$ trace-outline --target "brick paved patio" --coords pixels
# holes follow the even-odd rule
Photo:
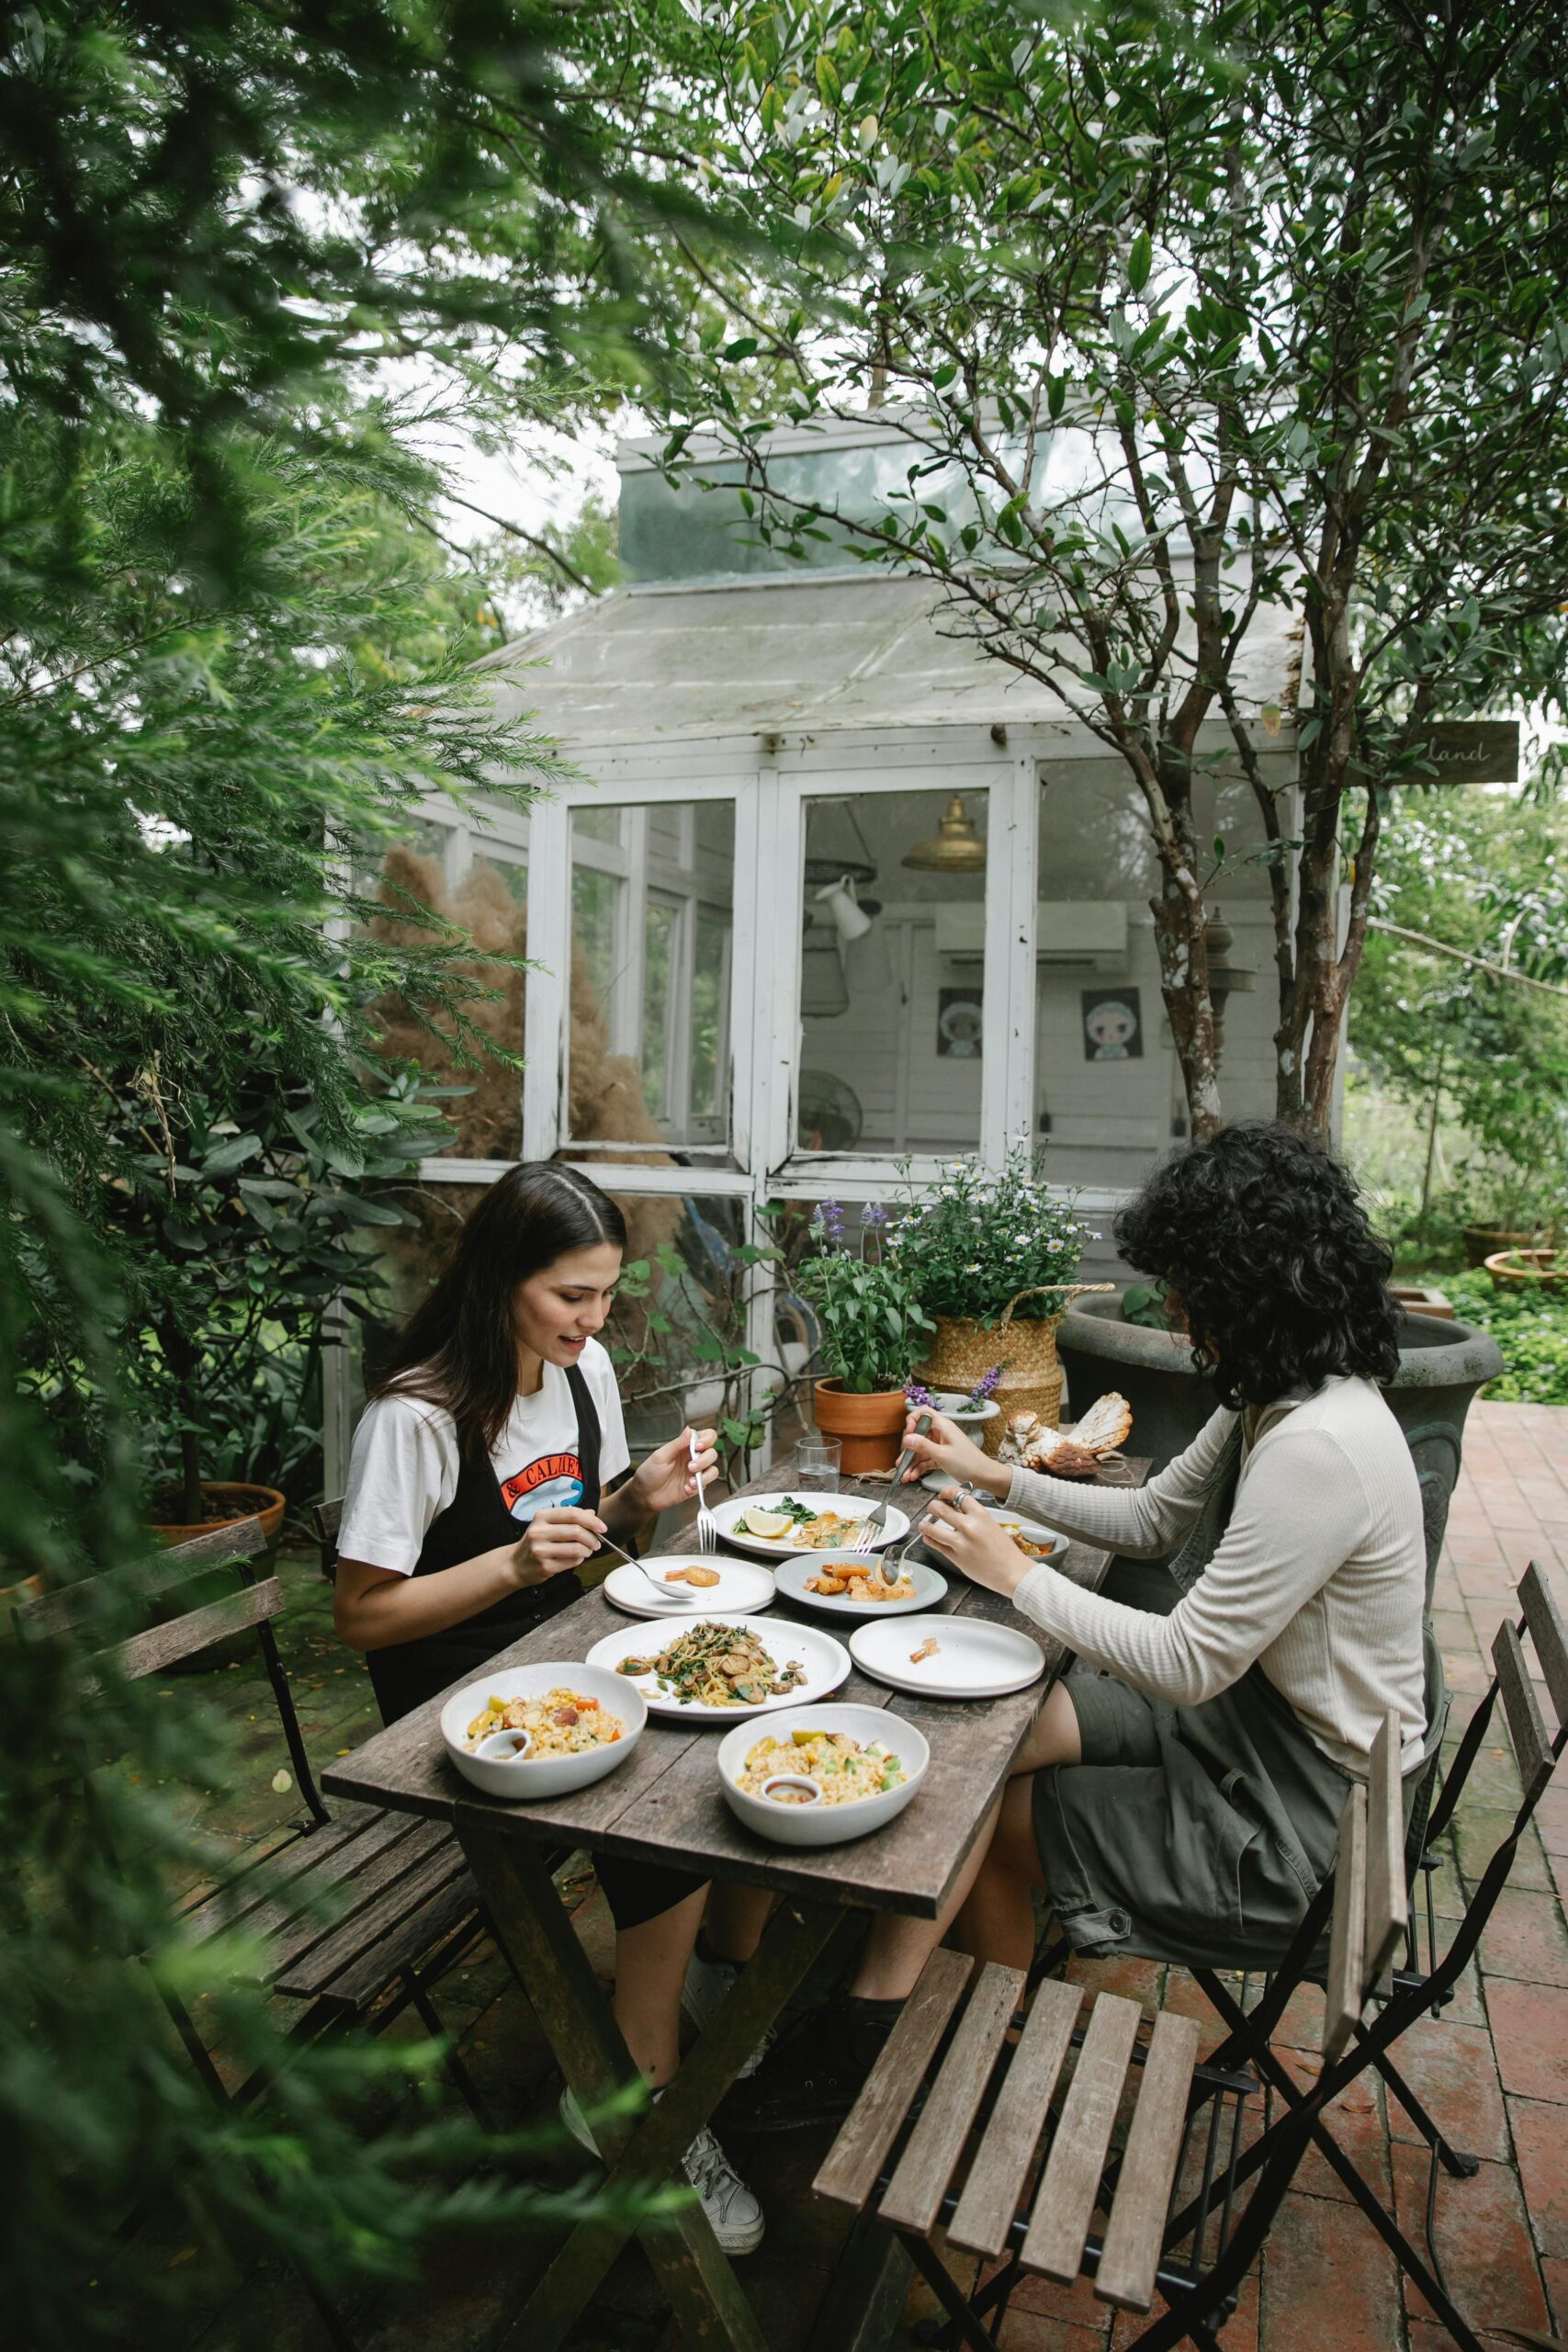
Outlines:
[[[1439,2185],[1436,2240],[1451,2293],[1479,2330],[1568,2328],[1568,1772],[1541,1804],[1482,1954],[1450,2009],[1402,2047],[1411,2081],[1458,2144],[1482,2159],[1478,2177]],[[1437,1595],[1437,1621],[1453,1694],[1453,1739],[1487,1680],[1486,1651],[1520,1570],[1535,1557],[1568,1608],[1568,1409],[1483,1404],[1472,1410]],[[1395,2266],[1315,2155],[1289,2196],[1260,2268],[1223,2339],[1228,2352],[1442,2352],[1447,2334],[1402,2300]],[[810,2132],[735,2150],[769,2209],[769,2241],[741,2269],[776,2352],[800,2347],[839,2245],[840,2226],[808,2194],[824,2141]],[[387,2294],[355,2325],[366,2352],[485,2352],[541,2256],[527,2241],[511,2252],[456,2250],[421,2287]],[[441,2006],[489,2099],[507,2118],[548,2115],[556,2090],[542,2038],[491,1950],[451,1978]],[[363,1674],[334,1645],[317,1581],[298,1567],[285,1631],[312,1751],[321,1761],[367,1735],[375,1723]],[[1337,2114],[1338,2133],[1418,2241],[1427,2175],[1424,2151],[1396,2105],[1358,2086]],[[321,2336],[295,2287],[282,2277],[254,2279],[242,2305],[215,2279],[207,2323],[186,2339],[214,2352],[245,2342],[318,2352]],[[1084,2352],[1129,2341],[1135,2328],[1110,2323],[1085,2286],[1066,2292],[1034,2281],[1016,2297],[1000,2337],[1006,2352]],[[680,2352],[638,2256],[619,2263],[573,2352]],[[1517,1789],[1506,1752],[1488,1747],[1457,1823],[1457,1852],[1437,1886],[1446,1914],[1495,1847]],[[1189,2007],[1207,2024],[1207,2005],[1183,1972],[1129,1962],[1078,1965],[1083,1981]],[[611,1941],[602,1903],[585,1879],[576,1917],[596,1960],[607,1969]],[[1315,2048],[1315,1996],[1296,2003],[1280,2040],[1284,2051]],[[239,1791],[214,1825],[240,1838],[257,1830],[257,1801]],[[903,2344],[928,2306],[918,2293],[907,2306]]]

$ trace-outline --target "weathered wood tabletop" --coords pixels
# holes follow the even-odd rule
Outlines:
[[[723,1802],[716,1770],[716,1730],[652,1716],[628,1762],[594,1785],[559,1799],[509,1805],[482,1796],[458,1777],[444,1752],[437,1730],[444,1693],[372,1738],[324,1775],[329,1792],[453,1822],[473,1810],[497,1829],[547,1847],[571,1846],[761,1883],[816,1901],[934,1917],[1041,1703],[1043,1684],[989,1702],[924,1699],[890,1690],[852,1668],[833,1700],[879,1706],[925,1731],[933,1750],[925,1785],[908,1811],[873,1838],[815,1852],[773,1847],[746,1830]],[[494,1658],[495,1668],[542,1660],[581,1661],[598,1640],[628,1622],[599,1591],[593,1591]],[[1019,1623],[1010,1602],[976,1588],[950,1566],[942,1611]],[[757,1622],[764,1639],[802,1617],[846,1645],[854,1621],[797,1611],[782,1599]],[[1098,1588],[1110,1563],[1107,1552],[1074,1544],[1057,1566],[1077,1583]],[[1105,1474],[1108,1483],[1142,1484],[1148,1465],[1133,1461]],[[886,1481],[845,1479],[841,1489],[880,1500]],[[1062,1664],[1057,1645],[1032,1628],[1045,1653],[1047,1682]],[[777,1490],[777,1473],[734,1490],[740,1493]],[[695,1549],[686,1530],[660,1551]],[[918,1513],[919,1489],[903,1498]]]
[[[331,1792],[455,1826],[496,1933],[527,1993],[569,2086],[586,2109],[601,2107],[637,2070],[547,1870],[547,1850],[574,1847],[769,1886],[782,1894],[755,1955],[651,2110],[594,2122],[613,2188],[667,2181],[754,2048],[857,1907],[936,1917],[1061,1660],[1060,1647],[1043,1638],[1046,1676],[1021,1692],[985,1702],[937,1701],[892,1692],[854,1670],[834,1697],[880,1706],[927,1732],[933,1755],[925,1782],[906,1812],[874,1837],[818,1852],[782,1849],[751,1836],[728,1811],[716,1781],[716,1731],[653,1717],[625,1764],[591,1787],[558,1800],[512,1804],[486,1799],[454,1772],[438,1736],[444,1693],[379,1734],[322,1776]],[[770,2352],[752,2308],[697,2202],[639,2233],[686,2346]],[[622,2211],[580,2222],[550,2261],[496,2352],[547,2352],[563,2342],[636,2225]],[[865,2352],[901,2301],[909,2257],[885,2235],[851,2237],[819,2317],[813,2347]],[[536,1661],[576,1662],[626,1619],[595,1590],[495,1657],[494,1668]],[[942,1611],[1007,1621],[1015,1612],[950,1569]],[[1100,1585],[1109,1554],[1073,1544],[1058,1566],[1081,1585]],[[775,1603],[758,1628],[774,1645],[795,1621],[788,1603]],[[1115,1472],[1115,1483],[1142,1484],[1148,1464],[1138,1461]],[[846,1489],[879,1500],[886,1481],[843,1481]],[[689,1526],[660,1551],[694,1550]],[[738,1491],[769,1492],[776,1475]]]

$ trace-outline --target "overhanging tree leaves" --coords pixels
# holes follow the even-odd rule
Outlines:
[[[728,97],[728,183],[794,251],[788,297],[754,286],[730,342],[692,352],[682,400],[669,408],[671,464],[704,476],[688,435],[706,425],[739,460],[754,530],[786,550],[829,528],[868,561],[925,575],[942,591],[947,626],[1047,686],[1128,763],[1162,867],[1154,911],[1165,995],[1198,1134],[1222,1117],[1206,949],[1201,779],[1227,761],[1251,786],[1265,839],[1276,933],[1278,1113],[1318,1133],[1328,1125],[1344,1011],[1360,958],[1388,787],[1421,773],[1431,719],[1560,693],[1568,563],[1568,320],[1561,300],[1568,248],[1560,187],[1568,25],[1544,0],[1503,17],[1478,5],[1420,12],[1373,0],[1325,14],[1297,0],[1168,12],[1146,4],[1048,17],[1010,0],[903,0],[873,15],[834,0],[736,0],[702,17]],[[773,469],[767,430],[888,403],[913,458],[899,490],[865,510],[791,495]],[[1254,650],[1289,617],[1303,632],[1300,672],[1268,681]],[[1269,755],[1294,745],[1300,790],[1281,785]]]
[[[670,277],[664,221],[699,217],[688,187],[671,185],[649,83],[684,17],[653,0],[628,51],[624,14],[378,0],[350,7],[38,4],[0,7],[0,1525],[10,1595],[121,1564],[146,1549],[135,1404],[190,1218],[277,1216],[280,1196],[243,1191],[254,1089],[275,1112],[309,1102],[310,1145],[349,1198],[372,1122],[393,1114],[409,1149],[420,1139],[371,1059],[365,1005],[386,991],[460,1026],[465,944],[431,920],[398,952],[357,933],[355,857],[434,789],[463,796],[499,766],[533,789],[549,755],[469,692],[461,667],[491,628],[472,591],[432,566],[434,479],[408,444],[437,410],[499,433],[591,410],[647,373],[651,304]],[[239,2223],[332,2285],[412,2273],[433,2228],[540,2212],[525,2151],[487,2141],[494,2170],[472,2184],[450,2133],[378,2130],[362,2099],[388,2065],[349,2044],[313,2058],[279,2040],[231,1946],[192,1947],[169,1917],[166,1896],[218,1862],[157,1788],[209,1785],[228,1753],[202,1707],[89,1671],[80,1645],[22,1642],[0,1626],[0,1937],[8,1997],[0,2017],[0,2111],[13,2187],[0,2225],[13,2330],[40,2348],[147,2334],[150,2297],[177,2294],[190,2274],[100,2256],[140,2206],[181,2210],[197,2238]],[[231,2041],[278,2079],[275,2104],[223,2118],[163,2026],[150,1986],[163,1972],[219,2004]],[[93,1638],[132,1632],[135,1617],[106,1600]],[[123,1759],[89,1809],[83,1778],[107,1757]],[[268,1180],[299,1189],[304,1149]],[[171,1183],[178,1216],[149,1213]]]

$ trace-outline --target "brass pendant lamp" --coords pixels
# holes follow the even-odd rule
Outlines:
[[[954,793],[934,835],[917,843],[900,863],[907,867],[953,876],[982,874],[987,865],[987,846],[975,830],[960,794]]]

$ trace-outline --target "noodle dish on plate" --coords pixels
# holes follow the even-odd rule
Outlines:
[[[590,1653],[590,1662],[613,1673],[622,1685],[640,1692],[652,1714],[685,1721],[727,1723],[828,1695],[848,1676],[849,1657],[842,1645],[814,1626],[760,1622],[750,1617],[704,1615],[680,1626],[626,1625],[601,1640]]]

